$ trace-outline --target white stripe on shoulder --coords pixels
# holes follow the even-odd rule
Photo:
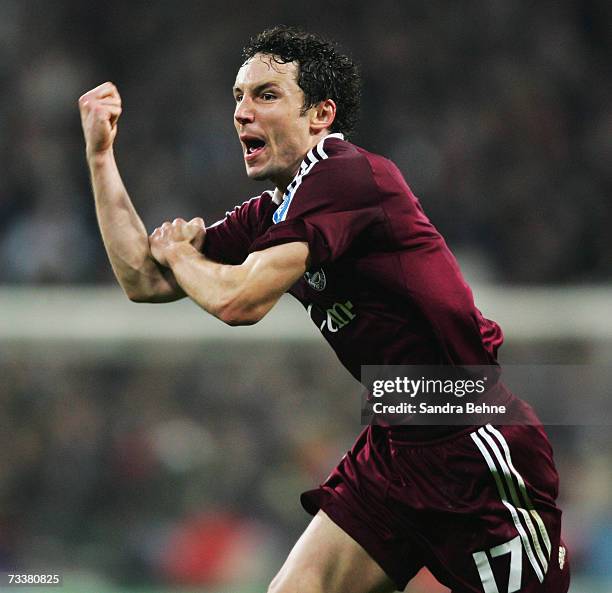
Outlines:
[[[324,138],[312,149],[307,154],[300,166],[297,174],[288,186],[286,191],[283,197],[283,201],[273,215],[273,222],[276,224],[285,220],[294,196],[302,182],[303,177],[307,175],[317,163],[328,158],[328,155],[323,148],[325,140],[329,138],[336,138],[344,140],[343,134],[339,133],[333,133]]]
[[[316,148],[318,153],[323,160],[329,158],[324,149],[324,142],[330,138],[334,138],[344,140],[344,135],[341,133],[332,133],[325,137],[318,143]]]
[[[304,176],[306,176],[319,160],[315,155],[312,150],[310,150],[301,164],[298,173],[288,186],[283,198],[283,202],[273,214],[273,222],[276,224],[285,220],[292,200],[297,190],[301,184]]]
[[[328,158],[328,155],[326,153],[323,148],[323,139],[322,141],[318,143],[316,148],[317,152],[321,159],[325,160],[324,159]]]

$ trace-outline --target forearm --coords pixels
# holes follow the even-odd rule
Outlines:
[[[155,301],[162,301],[174,300],[184,295],[175,282],[169,269],[164,272],[151,256],[147,231],[136,211],[125,188],[114,159],[113,151],[109,151],[88,156],[97,217],[105,248],[115,275],[125,292],[132,300]]]
[[[208,259],[187,243],[180,243],[167,252],[167,262],[178,284],[189,297],[204,310],[230,325],[247,325],[255,322],[264,314],[258,315],[256,299],[249,296],[248,284],[249,268],[245,266],[221,264]]]
[[[208,312],[230,325],[249,325],[257,322],[266,315],[279,299],[304,273],[308,266],[309,252],[307,242],[298,242],[275,246],[262,251],[251,253],[241,265],[224,265],[211,261],[186,242],[170,244],[165,252],[167,263],[172,270],[177,282],[191,299]]]

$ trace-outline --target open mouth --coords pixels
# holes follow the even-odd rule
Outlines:
[[[266,145],[265,141],[255,138],[245,139],[244,143],[246,150],[246,158],[250,159],[255,157],[255,156],[263,151]]]

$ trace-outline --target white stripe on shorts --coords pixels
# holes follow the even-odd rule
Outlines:
[[[528,536],[522,524],[516,509],[508,500],[503,483],[500,477],[500,473],[485,444],[477,433],[473,432],[470,436],[477,446],[484,458],[493,476],[502,502],[509,511],[528,558],[540,582],[544,581],[544,575],[538,561],[535,556]]]
[[[502,433],[489,424],[485,426],[489,432],[497,437],[502,447],[509,467],[517,481],[525,504],[531,515],[538,525],[539,531],[547,551],[547,556],[550,561],[551,555],[551,543],[545,526],[539,514],[535,509],[528,495],[524,480],[515,468],[512,462],[509,447]]]
[[[511,473],[507,463],[502,454],[498,444],[486,431],[484,427],[478,430],[479,435],[484,438],[493,452],[502,471],[513,504],[521,516],[530,536],[531,542],[544,573],[548,571],[548,561],[543,552],[534,526],[530,515],[523,505],[525,505],[519,499]]]

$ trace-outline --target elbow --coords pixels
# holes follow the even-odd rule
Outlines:
[[[124,290],[125,293],[129,300],[135,303],[148,303],[152,304],[159,303],[166,303],[178,300],[180,298],[182,298],[183,294],[178,292],[160,292],[162,291],[148,293]]]
[[[151,298],[146,295],[138,293],[126,292],[126,295],[131,302],[138,303],[147,303],[151,302]]]
[[[115,275],[119,285],[128,299],[133,302],[140,303],[149,302],[150,296],[151,296],[145,285],[137,274],[129,274],[120,275],[116,272]]]
[[[247,326],[256,324],[264,317],[267,312],[266,308],[259,306],[254,306],[236,302],[228,302],[219,307],[216,316],[222,321],[228,325],[233,327],[238,326]]]
[[[131,287],[122,286],[124,293],[130,301],[137,303],[141,303],[148,302],[147,296],[141,291],[135,288]]]
[[[231,327],[248,326],[253,325],[261,319],[249,316],[223,316],[219,317],[222,321]]]
[[[124,295],[125,294],[129,300],[135,303],[150,303],[159,302],[158,295],[153,292],[146,292],[141,288],[133,287],[129,287],[123,286]]]

